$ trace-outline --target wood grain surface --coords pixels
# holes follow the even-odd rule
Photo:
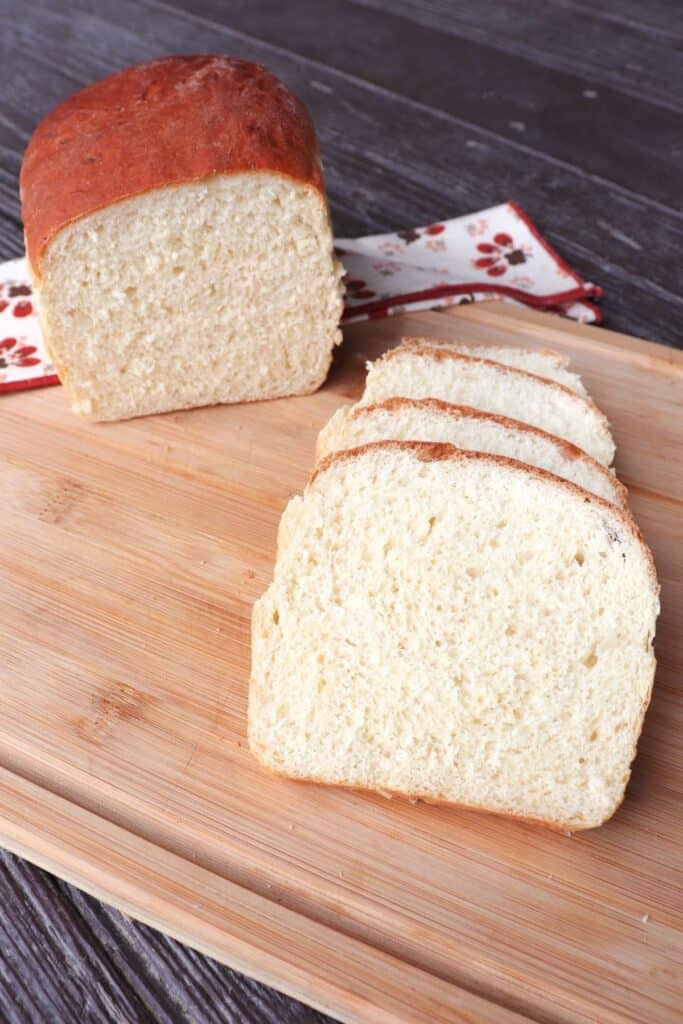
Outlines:
[[[58,388],[10,396],[0,406],[2,494],[0,564],[0,629],[11,638],[0,700],[0,838],[1,844],[200,949],[347,1021],[423,1021],[674,1022],[683,996],[676,967],[682,957],[679,806],[683,768],[677,737],[682,724],[677,688],[683,652],[678,627],[683,589],[680,535],[681,479],[672,458],[682,444],[683,354],[539,313],[487,302],[444,313],[416,313],[349,327],[326,386],[314,396],[150,417],[116,424],[89,424],[71,414]],[[362,389],[365,361],[398,342],[402,333],[553,347],[566,352],[613,423],[620,471],[661,573],[663,610],[658,629],[658,680],[627,802],[614,819],[600,830],[569,837],[493,817],[288,782],[263,773],[245,747],[250,608],[271,577],[278,520],[286,501],[308,478],[316,434],[335,409]]]
[[[679,125],[683,94],[679,60],[679,5],[673,0],[592,5],[576,0],[530,5],[522,1],[376,0],[282,4],[266,0],[163,3],[158,0],[25,0],[20,4],[0,0],[0,259],[22,252],[17,179],[22,152],[37,121],[64,96],[95,78],[134,62],[169,52],[219,51],[259,60],[281,75],[311,107],[320,132],[335,229],[340,236],[392,229],[471,211],[511,197],[522,203],[554,245],[587,277],[605,286],[604,315],[609,326],[680,346],[681,157]],[[25,1021],[317,1021],[322,1017],[125,918],[9,855],[0,855],[0,1005],[3,1018],[18,1024]]]

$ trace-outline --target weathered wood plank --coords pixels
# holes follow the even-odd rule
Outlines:
[[[329,1018],[257,983],[97,901],[64,882],[5,852],[0,850],[0,899],[4,914],[0,915],[0,1007],[6,1024],[33,1024],[38,1021],[62,1024],[78,1019],[99,1024],[119,1024],[123,1021],[139,1024],[175,1024],[185,1020],[224,1024],[321,1024]]]
[[[533,65],[540,65],[586,79],[582,97],[601,103],[600,86],[608,85],[626,94],[676,110],[683,106],[683,93],[675,73],[676,54],[674,50],[677,40],[670,31],[654,31],[650,22],[654,4],[639,5],[638,20],[612,16],[601,6],[574,5],[566,0],[554,0],[533,6],[521,0],[508,0],[504,4],[491,0],[482,0],[475,6],[438,0],[353,0],[359,4],[398,15],[451,36],[468,39],[523,58]],[[623,16],[625,5],[622,1],[619,5]],[[671,24],[670,7],[666,14]]]
[[[0,1014],[5,1024],[65,1024],[77,1020],[101,1024],[176,1024],[180,1021],[200,1021],[204,1024],[322,1024],[330,1018],[258,983],[93,899],[63,881],[4,851],[0,851]]]

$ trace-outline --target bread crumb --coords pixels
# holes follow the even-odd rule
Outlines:
[[[642,923],[647,923],[649,920],[649,913],[645,913],[640,919]]]

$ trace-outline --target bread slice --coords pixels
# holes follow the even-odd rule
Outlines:
[[[501,345],[492,345],[472,346],[449,340],[407,337],[402,339],[402,347],[419,348],[424,346],[444,348],[461,354],[495,361],[562,384],[584,397],[589,397],[580,375],[568,369],[569,359],[557,351],[550,349],[538,349]]]
[[[426,346],[394,349],[369,366],[365,389],[361,401],[362,405],[377,404],[390,397],[436,398],[455,404],[466,405],[531,424],[579,447],[604,465],[611,465],[615,449],[607,419],[591,400],[578,395],[563,385],[496,362],[463,355],[447,349]]]
[[[325,380],[334,345],[342,338],[337,326],[342,309],[341,265],[336,259],[314,128],[302,103],[272,75],[258,65],[221,56],[167,57],[124,71],[92,85],[64,101],[40,124],[27,149],[21,173],[22,204],[28,254],[44,335],[74,411],[96,420],[109,420],[209,404],[247,401],[312,392]]]
[[[461,451],[449,445],[384,441],[332,456],[320,466],[288,520],[287,542],[280,547],[273,583],[254,606],[248,736],[252,751],[267,768],[292,778],[385,791],[521,816],[563,829],[593,828],[610,817],[622,799],[652,684],[655,663],[652,645],[659,602],[652,557],[633,523],[616,508],[551,475],[498,456]]]
[[[412,440],[449,443],[461,448],[503,455],[532,465],[564,478],[622,508],[627,505],[627,491],[612,472],[572,444],[524,423],[464,406],[458,406],[435,399],[390,398],[376,405],[343,407],[337,411],[320,433],[315,454],[319,460],[333,452],[383,440]]]

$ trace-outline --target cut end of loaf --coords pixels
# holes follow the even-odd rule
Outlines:
[[[598,826],[614,812],[623,795],[655,670],[652,643],[658,606],[656,581],[649,553],[629,519],[609,504],[547,474],[495,456],[463,452],[448,446],[386,441],[325,459],[287,523],[273,584],[254,607],[249,726],[251,749],[271,770],[295,778],[400,793],[534,819],[559,828],[578,829]]]
[[[324,198],[317,189],[291,181],[281,175],[260,172],[213,177],[203,182],[160,189],[123,201],[85,217],[61,231],[47,248],[38,293],[43,331],[75,411],[97,420],[110,420],[210,404],[247,401],[308,393],[319,387],[326,377],[334,345],[340,340],[338,324],[342,306],[341,267],[333,258],[331,231]]]

